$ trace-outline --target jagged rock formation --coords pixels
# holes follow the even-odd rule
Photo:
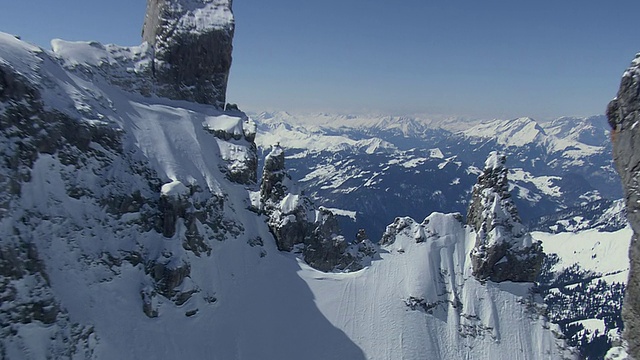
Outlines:
[[[310,199],[303,195],[298,194],[290,177],[286,172],[284,150],[277,144],[266,157],[260,189],[260,200],[262,211],[269,217],[268,222],[269,227],[274,236],[279,250],[284,251],[293,251],[297,245],[301,246],[300,250],[305,261],[314,268],[323,271],[353,271],[361,269],[364,263],[375,254],[375,247],[363,232],[359,233],[355,243],[351,244],[341,235],[339,225],[336,216],[330,211],[323,208],[315,209]]]
[[[543,256],[540,242],[533,243],[531,237],[522,224],[508,189],[507,169],[504,165],[506,161],[506,155],[493,151],[486,161],[483,173],[479,176],[477,184],[473,186],[471,203],[467,216],[467,222],[476,232],[476,242],[471,254],[473,273],[479,280],[529,282],[535,281],[542,264]]]
[[[156,81],[156,93],[160,96],[215,105],[219,108],[224,108],[226,99],[226,89],[232,58],[232,43],[234,32],[234,20],[231,8],[232,0],[148,0],[147,9],[142,35],[144,41],[148,42],[154,49],[153,71]]]
[[[630,273],[623,310],[623,318],[625,325],[625,336],[629,346],[629,354],[635,358],[640,358],[640,245],[638,241],[640,234],[640,126],[638,126],[640,122],[640,54],[637,54],[630,67],[623,75],[617,97],[609,103],[607,110],[607,116],[612,129],[613,155],[616,166],[621,178],[624,190],[627,210],[627,216],[634,233],[629,253],[630,261]]]

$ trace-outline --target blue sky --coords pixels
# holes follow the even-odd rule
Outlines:
[[[287,0],[235,0],[236,31],[234,58],[227,99],[247,110],[302,110],[336,112],[383,112],[397,114],[425,113],[485,118],[531,116],[542,120],[564,115],[590,115],[603,113],[607,103],[616,94],[620,76],[639,48],[640,0],[497,1],[493,0],[438,1],[424,0],[389,1],[375,0],[327,0],[321,1]],[[50,39],[88,40],[131,45],[139,43],[146,2],[142,0],[80,1],[23,0],[6,2],[0,15],[0,30],[20,35],[26,40],[47,47]]]

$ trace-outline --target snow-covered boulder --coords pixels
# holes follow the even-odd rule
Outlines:
[[[543,256],[540,244],[532,241],[531,237],[522,224],[508,189],[507,169],[505,165],[506,155],[494,151],[489,156],[485,163],[484,169],[472,191],[472,198],[467,217],[467,222],[476,232],[476,242],[471,254],[474,274],[479,280],[506,281],[520,281],[531,282],[535,280],[542,263]]]

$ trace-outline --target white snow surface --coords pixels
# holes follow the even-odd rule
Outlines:
[[[268,148],[272,145],[279,144],[283,147],[289,149],[304,149],[311,152],[334,151],[353,149],[355,151],[362,151],[368,154],[372,154],[378,152],[390,152],[397,149],[394,145],[378,138],[373,138],[358,140],[354,140],[345,136],[337,135],[328,135],[309,129],[301,127],[292,127],[288,124],[279,123],[274,125],[267,131],[261,131],[260,136],[256,138],[256,144],[261,147]]]
[[[561,177],[555,176],[534,176],[530,173],[521,168],[513,168],[509,170],[509,177],[510,181],[516,181],[524,183],[530,183],[538,189],[542,193],[551,197],[558,197],[563,196],[559,186],[553,184],[554,179],[555,181],[561,180]],[[527,189],[520,188],[523,191]]]
[[[320,273],[299,261],[295,255],[279,252],[263,218],[249,210],[251,188],[229,182],[222,169],[237,166],[248,155],[250,144],[245,140],[221,140],[207,131],[210,124],[235,131],[247,120],[244,115],[220,112],[213,107],[129,93],[106,81],[89,79],[83,71],[73,71],[73,63],[94,64],[109,60],[103,46],[82,45],[82,57],[66,45],[54,55],[0,33],[0,62],[17,70],[41,88],[46,104],[84,122],[105,124],[121,131],[124,152],[141,162],[164,183],[160,193],[185,195],[193,185],[224,199],[224,215],[243,228],[237,235],[228,234],[223,241],[205,239],[212,248],[211,254],[196,254],[183,248],[180,238],[187,229],[179,219],[175,236],[167,239],[154,231],[141,232],[134,224],[140,214],[129,213],[121,218],[110,217],[90,196],[74,198],[67,195],[63,174],[71,172],[94,193],[101,193],[95,174],[63,164],[55,155],[40,155],[33,166],[30,182],[24,184],[17,214],[39,213],[46,216],[30,236],[46,267],[55,296],[74,322],[93,327],[96,335],[92,350],[95,359],[408,359],[559,359],[567,355],[563,342],[553,335],[559,330],[527,306],[529,284],[481,284],[472,277],[468,259],[476,236],[453,215],[433,214],[420,224],[407,220],[408,225],[368,268],[349,274]],[[181,306],[158,296],[159,317],[150,319],[142,311],[141,292],[152,284],[142,265],[124,261],[117,266],[96,260],[134,250],[161,259],[165,253],[173,253],[171,266],[190,265],[190,276],[179,286],[198,291]],[[42,359],[50,338],[21,327],[27,345],[23,358]],[[128,163],[116,159],[112,171],[126,180]],[[12,218],[0,220],[0,231],[3,236],[13,230]],[[408,308],[411,299],[421,299],[431,312]],[[264,240],[263,246],[250,246],[248,242],[259,237]],[[126,184],[132,191],[142,186],[134,182]],[[126,58],[137,51],[118,53]],[[85,53],[95,47],[97,54]],[[292,205],[296,199],[289,199],[286,206]]]
[[[506,159],[505,155],[496,151],[492,151],[489,155],[485,162],[485,169],[489,169],[496,170],[502,168],[504,168],[504,165],[506,161]]]
[[[501,120],[496,120],[486,123],[477,125],[463,132],[467,136],[486,138],[496,138],[498,143],[510,146],[522,146],[535,142],[538,138],[546,135],[544,131],[533,119],[525,117],[507,121]]]
[[[243,119],[236,116],[222,115],[218,116],[212,116],[206,117],[203,123],[204,127],[212,131],[223,131],[232,135],[237,136],[241,136],[244,134],[243,129]]]
[[[44,50],[21,41],[14,36],[10,34],[0,32],[0,65],[6,65],[11,67],[19,74],[23,76],[32,83],[36,83],[40,81],[38,73],[43,61],[41,56]]]
[[[583,269],[602,275],[605,280],[610,283],[617,282],[626,284],[628,279],[629,265],[628,251],[633,232],[628,226],[623,229],[613,232],[604,232],[594,229],[575,232],[566,232],[555,234],[540,232],[532,232],[532,238],[542,241],[544,250],[548,254],[554,253],[559,255],[560,262],[554,266],[553,271],[560,271],[576,263]]]
[[[53,53],[56,54],[66,67],[74,67],[80,65],[98,68],[104,65],[109,65],[122,66],[127,62],[132,61],[136,62],[146,57],[151,50],[150,46],[146,43],[141,44],[140,46],[124,47],[112,44],[103,45],[97,42],[86,42],[80,41],[72,42],[59,39],[52,39],[51,44]]]
[[[403,227],[394,243],[383,247],[380,260],[372,262],[371,266],[361,271],[348,274],[324,274],[301,264],[300,275],[310,287],[318,307],[331,323],[340,329],[362,349],[367,359],[557,359],[562,353],[558,346],[561,342],[552,335],[549,329],[558,329],[537,314],[525,310],[530,284],[502,283],[479,283],[471,274],[469,255],[475,240],[475,234],[457,220],[454,215],[433,213],[421,225],[408,218],[402,221]],[[412,298],[424,300],[430,310],[413,310],[405,304]],[[423,238],[423,242],[417,243],[415,238]]]
[[[357,212],[348,210],[335,208],[325,207],[320,207],[321,210],[325,210],[328,211],[337,216],[341,216],[350,218],[354,221],[356,221],[357,217]]]
[[[589,145],[579,140],[580,132],[593,128],[588,118],[580,123],[573,120],[573,124],[579,123],[578,129],[568,130],[559,125],[564,122],[562,118],[546,124],[541,124],[530,118],[525,117],[511,120],[495,120],[475,125],[461,132],[465,136],[470,138],[495,139],[498,144],[508,147],[541,146],[549,154],[558,154],[570,164],[578,166],[584,164],[584,158],[602,152],[604,148],[603,144]]]
[[[161,194],[165,196],[174,198],[183,197],[189,195],[190,190],[183,184],[179,181],[175,180],[171,182],[164,184],[161,189]]]
[[[176,7],[184,12],[178,23],[179,28],[188,30],[193,33],[203,33],[208,31],[222,29],[234,23],[234,17],[231,8],[231,0],[182,0],[178,2],[173,2],[172,6]]]

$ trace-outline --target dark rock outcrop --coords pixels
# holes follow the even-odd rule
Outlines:
[[[7,352],[16,354],[16,348],[29,341],[29,332],[20,331],[22,327],[31,327],[32,332],[36,329],[50,333],[50,342],[43,350],[52,358],[92,358],[93,348],[96,338],[93,327],[72,322],[68,313],[58,302],[51,287],[44,264],[35,247],[20,240],[15,235],[15,239],[3,239],[4,243],[0,245],[0,318],[0,359],[9,358]],[[56,342],[69,344],[65,347],[56,346]]]
[[[148,0],[147,9],[142,36],[154,49],[153,71],[156,81],[156,93],[161,96],[213,105],[224,109],[226,98],[226,89],[232,58],[232,42],[235,28],[231,5],[231,0]]]
[[[294,251],[297,245],[305,261],[311,266],[322,271],[354,271],[362,268],[364,262],[375,254],[375,247],[366,237],[364,233],[360,234],[355,243],[351,244],[341,235],[339,225],[336,216],[330,211],[323,208],[315,209],[309,198],[295,191],[295,185],[286,171],[284,150],[277,144],[266,157],[260,189],[261,210],[267,215],[269,228],[274,236],[278,249],[282,251]]]
[[[271,152],[266,156],[263,171],[263,175],[260,190],[260,196],[263,203],[272,202],[279,202],[284,198],[288,189],[285,184],[285,180],[290,181],[287,176],[285,169],[285,157],[284,150],[279,146],[273,146]]]
[[[476,242],[471,254],[473,273],[479,280],[529,282],[535,281],[540,270],[543,258],[542,248],[539,242],[534,243],[522,224],[508,189],[507,169],[504,165],[506,161],[506,155],[496,152],[492,152],[485,163],[484,171],[478,178],[477,184],[473,187],[471,204],[467,216],[467,224],[473,227],[476,233]]]
[[[640,54],[638,54],[623,75],[617,97],[609,103],[607,110],[608,121],[612,128],[613,155],[616,166],[621,178],[625,196],[628,220],[633,230],[633,236],[629,253],[630,261],[630,274],[623,307],[623,319],[625,326],[625,336],[629,346],[629,354],[635,358],[640,358],[640,246],[638,241],[640,232],[640,77]]]

